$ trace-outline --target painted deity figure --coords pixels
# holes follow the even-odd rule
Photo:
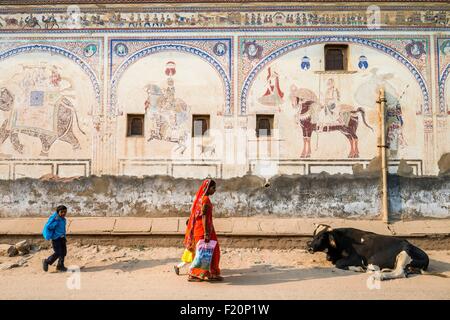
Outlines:
[[[400,149],[404,148],[407,144],[403,134],[403,127],[404,123],[403,118],[401,105],[398,99],[392,96],[388,93],[386,93],[387,102],[386,115],[387,138],[387,142],[390,152],[390,156],[396,157]]]
[[[253,57],[254,56],[256,56],[258,50],[257,49],[256,45],[254,44],[250,44],[248,47],[248,54]]]
[[[171,61],[166,64],[165,74],[168,76],[166,88],[161,89],[160,87],[154,84],[150,84],[145,87],[147,94],[147,98],[144,104],[146,117],[149,117],[149,136],[148,141],[155,140],[174,142],[178,144],[177,150],[181,150],[182,154],[186,148],[185,143],[187,135],[184,128],[188,118],[189,108],[183,100],[176,98],[176,94],[173,76],[176,72],[175,63]]]
[[[278,106],[282,104],[283,100],[284,94],[280,88],[279,75],[276,71],[272,71],[271,66],[268,69],[268,74],[266,80],[266,89],[264,94],[258,100],[258,102],[264,105],[271,106]]]
[[[217,46],[216,51],[217,54],[221,56],[222,55],[226,53],[226,48],[224,44],[223,43],[219,43]]]
[[[327,81],[327,87],[324,101],[324,105],[320,111],[318,117],[318,125],[319,131],[323,131],[323,127],[326,125],[335,124],[344,124],[340,116],[339,103],[340,105],[340,94],[339,90],[335,86],[334,80],[330,77]]]
[[[161,105],[164,110],[169,111],[174,111],[175,107],[175,90],[174,81],[172,78],[168,78],[167,81],[167,87],[164,91],[164,94],[161,101]]]

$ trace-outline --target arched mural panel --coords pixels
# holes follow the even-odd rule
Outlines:
[[[118,131],[120,140],[124,139],[124,148],[118,158],[150,158],[167,159],[175,157],[189,158],[191,151],[191,141],[192,115],[209,115],[211,127],[220,127],[221,113],[226,99],[222,77],[209,63],[200,57],[189,53],[176,51],[163,51],[143,57],[128,67],[118,81],[117,88],[117,106],[123,113],[122,121],[118,121]],[[144,114],[144,136],[140,138],[127,138],[125,134],[120,134],[126,132],[127,121],[126,114]]]
[[[423,104],[422,91],[414,76],[398,61],[387,55],[380,55],[376,49],[364,48],[364,59],[361,59],[361,46],[350,44],[349,53],[348,72],[323,72],[323,55],[324,43],[294,50],[266,64],[257,75],[250,87],[247,100],[248,114],[274,113],[282,141],[280,157],[290,159],[301,158],[326,159],[361,158],[370,159],[377,155],[378,112],[376,103],[378,90],[382,86],[386,89],[387,103],[387,119],[388,141],[392,158],[419,159],[423,157],[424,138],[423,119],[416,114]]]
[[[91,139],[91,121],[90,116],[95,108],[97,108],[100,100],[98,83],[87,65],[83,64],[80,59],[69,52],[43,45],[41,51],[33,47],[22,52],[11,51],[5,54],[0,62],[0,121],[1,125],[0,134],[0,153],[6,158],[34,158],[39,157],[57,159],[82,159],[90,158],[92,154]]]

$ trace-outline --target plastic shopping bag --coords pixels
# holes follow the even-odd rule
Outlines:
[[[217,243],[217,241],[211,240],[207,243],[203,240],[199,240],[197,244],[195,256],[194,260],[191,265],[191,268],[196,268],[208,271],[210,271],[210,266],[214,249]]]
[[[187,249],[185,249],[182,256],[181,261],[187,263],[191,263],[193,260],[193,252]]]

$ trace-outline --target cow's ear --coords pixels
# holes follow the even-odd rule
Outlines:
[[[329,236],[329,242],[332,247],[335,248],[337,247],[335,240],[335,239],[332,233],[330,231]]]

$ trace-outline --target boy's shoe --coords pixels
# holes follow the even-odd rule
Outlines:
[[[179,267],[175,265],[174,268],[175,273],[178,275],[179,275],[180,268]]]
[[[49,265],[46,259],[43,259],[42,262],[42,266],[44,271],[46,272],[48,271],[48,267]]]
[[[56,270],[62,272],[66,272],[69,270],[64,266],[58,266],[57,265]]]

